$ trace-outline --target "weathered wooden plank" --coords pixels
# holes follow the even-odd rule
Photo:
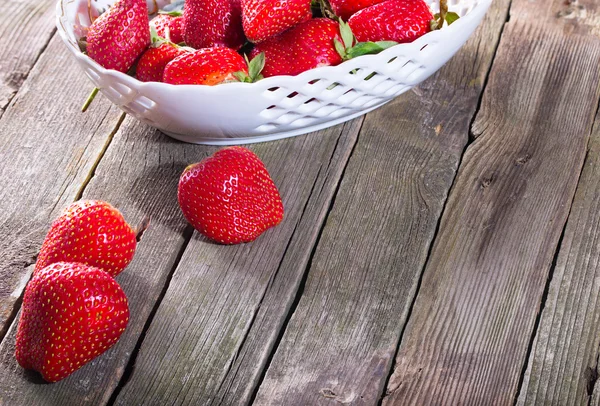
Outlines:
[[[600,115],[598,115],[589,146],[589,150],[565,230],[542,314],[518,400],[518,405],[547,404],[574,405],[587,404],[589,393],[593,388],[593,371],[595,371],[600,343],[600,270],[598,266],[600,259],[599,231],[600,219]]]
[[[45,49],[54,31],[54,10],[55,0],[7,0],[0,2],[0,118],[6,107],[24,81],[41,52]]]
[[[511,18],[521,19],[523,21],[532,21],[545,22],[556,27],[560,27],[569,33],[588,34],[600,36],[600,6],[596,0],[515,0],[511,8]]]
[[[89,88],[88,81],[83,74],[72,70],[72,61],[63,44],[56,36],[51,42],[10,106],[0,119],[0,217],[0,285],[0,337],[4,334],[7,320],[13,312],[13,307],[29,277],[28,266],[33,263],[49,223],[58,213],[64,205],[76,196],[115,127],[121,113],[100,97],[90,113],[82,116],[79,107]]]
[[[270,230],[253,243],[239,246],[222,246],[211,243],[195,234],[187,248],[143,342],[131,376],[116,400],[116,404],[207,404],[212,400],[241,346],[261,304],[265,292],[279,272],[289,272],[296,278],[288,281],[297,285],[316,239],[324,214],[338,182],[359,130],[361,119],[311,135],[253,147],[264,161],[281,193],[285,209],[285,220],[277,227]],[[286,299],[282,298],[281,307],[290,306]],[[292,269],[282,271],[284,264]],[[264,335],[277,335],[270,331]],[[305,210],[312,206],[315,210]]]
[[[443,70],[413,93],[403,96],[390,105],[368,115],[311,263],[304,290],[258,391],[255,405],[374,404],[380,399],[395,353],[400,334],[446,198],[468,137],[468,132],[507,12],[508,2],[496,1],[487,20],[471,41]],[[237,404],[235,396],[241,384],[230,387],[223,404]],[[267,312],[276,307],[277,296],[273,295]],[[279,290],[285,289],[281,280]]]
[[[139,224],[146,216],[150,216],[150,226],[144,233],[131,265],[117,278],[128,298],[131,316],[128,328],[116,346],[65,380],[51,385],[40,385],[31,379],[32,374],[26,372],[17,365],[14,356],[15,322],[0,349],[0,404],[14,405],[37,404],[82,404],[105,405],[121,379],[146,322],[170,275],[191,232],[177,205],[177,181],[181,172],[189,163],[206,155],[211,149],[206,147],[189,145],[171,140],[159,132],[128,118],[118,131],[84,192],[83,198],[104,199],[119,208],[131,225]]]
[[[511,404],[516,397],[518,383],[553,257],[568,214],[582,166],[599,96],[599,80],[600,46],[597,38],[571,35],[550,25],[512,19],[505,29],[473,131],[477,138],[467,151],[448,202],[411,316],[404,334],[384,404]]]

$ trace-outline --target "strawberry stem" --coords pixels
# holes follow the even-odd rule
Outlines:
[[[81,109],[82,112],[86,112],[86,111],[91,104],[94,99],[98,93],[99,89],[95,87],[88,97]]]

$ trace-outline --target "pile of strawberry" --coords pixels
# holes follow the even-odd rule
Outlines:
[[[411,42],[431,30],[441,28],[444,22],[452,23],[458,16],[454,13],[448,13],[445,0],[441,0],[440,13],[434,16],[424,0],[315,0],[186,0],[183,11],[161,13],[149,22],[146,0],[118,0],[110,9],[92,23],[85,41],[87,54],[103,67],[133,74],[141,81],[155,81],[176,84],[193,84],[214,85],[230,81],[252,82],[274,75],[295,75],[316,67],[337,65],[346,60],[365,54],[372,54],[399,43]]]
[[[53,223],[40,250],[32,279],[26,287],[16,339],[16,359],[23,368],[37,370],[48,383],[63,379],[105,351],[117,342],[129,322],[128,302],[124,292],[114,278],[125,269],[133,258],[139,236],[145,227],[136,234],[117,210],[107,203],[99,201],[80,201],[72,204]],[[210,157],[185,169],[179,180],[178,201],[184,217],[205,237],[222,244],[235,244],[251,242],[268,229],[279,224],[283,220],[284,209],[279,192],[264,165],[254,153],[243,147],[231,147],[220,150]]]
[[[97,201],[79,201],[71,205],[53,223],[42,245],[32,278],[25,290],[16,341],[16,359],[23,368],[37,370],[47,382],[55,382],[64,378],[115,344],[127,326],[129,319],[128,299],[114,277],[124,270],[133,258],[137,242],[136,234],[117,210],[105,202]]]

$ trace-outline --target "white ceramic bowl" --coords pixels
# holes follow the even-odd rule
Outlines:
[[[186,142],[219,145],[227,145],[266,141],[303,134],[338,124],[366,113],[386,103],[415,86],[434,73],[458,51],[482,20],[492,0],[449,0],[450,8],[462,17],[451,25],[425,35],[411,43],[394,46],[376,55],[368,55],[356,58],[334,67],[322,67],[305,72],[297,76],[282,76],[267,78],[256,83],[231,83],[214,86],[184,85],[173,85],[162,83],[144,83],[122,73],[105,69],[79,51],[77,40],[85,35],[90,23],[88,0],[59,0],[57,6],[57,25],[59,34],[93,84],[109,99],[127,113],[175,138]],[[433,10],[438,11],[438,0],[427,0]],[[108,5],[117,0],[101,0],[93,3]],[[163,6],[169,0],[158,0],[158,7]],[[150,9],[157,4],[157,0],[152,0]]]

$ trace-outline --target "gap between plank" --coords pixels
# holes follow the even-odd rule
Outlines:
[[[378,406],[382,406],[384,398],[393,392],[388,392],[387,388],[396,366],[396,360],[408,323],[410,319],[420,290],[426,267],[430,260],[436,238],[438,236],[442,220],[446,211],[448,200],[455,186],[456,179],[467,149],[476,139],[473,132],[473,125],[482,105],[483,95],[488,84],[489,78],[500,44],[505,27],[510,20],[510,11],[512,4],[512,0],[508,4],[507,16],[501,27],[497,42],[480,91],[477,105],[469,124],[468,129],[468,139],[460,155],[455,174],[443,205],[427,254],[418,279],[416,288],[410,304],[405,322],[401,329],[400,337],[396,347],[390,368],[387,372],[387,377],[383,386],[382,391],[379,397]]]
[[[103,146],[89,172],[87,177],[84,180],[73,200],[76,201],[80,199],[95,173],[95,171],[110,145],[116,133],[120,127],[125,117],[125,113],[123,113],[113,129],[109,134]],[[13,309],[7,318],[3,328],[0,332],[0,344],[5,340],[6,335],[13,323],[16,323],[16,318],[21,306],[25,289],[33,272],[26,274],[27,281],[23,286],[23,288],[13,305]],[[26,264],[26,268],[36,264],[37,256],[30,263]],[[54,211],[56,205],[50,210]],[[59,198],[56,204],[58,204]]]
[[[506,25],[510,22],[511,10],[513,0],[509,0],[506,18],[500,29],[498,40],[494,49],[490,64],[486,73],[482,86],[478,101],[475,112],[472,117],[469,126],[468,140],[467,147],[475,141],[476,137],[473,131],[474,123],[481,108],[483,97],[484,92],[487,87],[491,70],[493,65],[496,58],[499,47]],[[464,152],[463,150],[463,156],[466,149],[466,147]],[[462,155],[461,157],[461,163],[462,161]]]
[[[116,125],[108,136],[105,142],[94,163],[93,163],[87,176],[83,181],[78,191],[75,196],[74,201],[80,200],[87,187],[95,175],[96,174],[96,170],[99,165],[101,160],[103,159],[115,136],[126,116],[126,114],[122,113]]]
[[[192,225],[187,225],[183,232],[184,241],[178,252],[172,267],[167,277],[164,285],[146,321],[135,346],[131,353],[129,360],[121,377],[118,384],[114,390],[107,403],[107,406],[111,406],[114,405],[122,389],[128,382],[134,371],[137,358],[141,347],[152,322],[167,292],[174,274],[190,242],[194,232]]]
[[[348,158],[345,163],[339,179],[320,227],[299,285],[296,294],[271,350],[264,367],[258,379],[255,387],[247,405],[253,405],[272,361],[289,323],[295,312],[305,289],[305,285],[312,265],[313,259],[320,242],[326,223],[335,203],[341,184],[360,138],[360,136],[366,115],[362,119],[356,138],[353,144]],[[337,143],[333,151],[335,152],[337,148]]]

